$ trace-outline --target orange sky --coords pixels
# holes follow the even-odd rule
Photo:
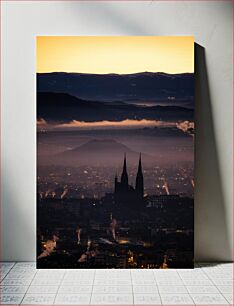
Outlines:
[[[37,72],[53,72],[57,71],[105,74],[106,73],[132,73],[145,71],[173,73],[194,72],[194,38],[190,36],[97,36],[37,36]]]

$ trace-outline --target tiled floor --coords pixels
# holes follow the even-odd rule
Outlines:
[[[233,305],[233,264],[227,263],[197,264],[195,270],[85,270],[36,270],[35,263],[15,263],[6,262],[0,263],[1,271],[0,305],[79,305],[172,305]]]

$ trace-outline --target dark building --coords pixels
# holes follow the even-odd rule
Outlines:
[[[144,181],[142,169],[141,156],[141,154],[139,158],[138,171],[137,171],[135,188],[128,183],[128,178],[127,167],[126,156],[125,154],[124,159],[123,170],[121,175],[121,179],[119,183],[117,175],[115,177],[115,201],[116,205],[126,205],[127,203],[127,207],[131,206],[136,207],[144,203]]]

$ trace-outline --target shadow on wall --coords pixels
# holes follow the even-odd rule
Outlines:
[[[232,258],[232,249],[228,241],[228,232],[225,208],[224,201],[225,201],[223,191],[217,151],[217,147],[214,130],[214,125],[212,113],[212,105],[210,95],[208,78],[206,65],[205,48],[195,43],[195,98],[196,104],[195,119],[196,127],[195,150],[195,180],[196,184],[195,193],[195,259],[201,261],[214,261],[227,260],[227,258]]]

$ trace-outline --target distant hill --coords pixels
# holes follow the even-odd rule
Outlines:
[[[53,73],[37,73],[37,90],[40,92],[59,92],[66,93],[88,100],[115,101],[132,101],[136,102],[143,101],[170,101],[174,98],[173,103],[176,103],[178,100],[193,105],[194,90],[194,74],[190,73],[176,74],[145,72],[130,74],[96,74],[74,73],[55,72]]]
[[[135,152],[125,145],[112,139],[93,139],[82,145],[75,148],[71,150],[67,150],[54,156],[53,155],[52,163],[66,165],[70,165],[74,166],[79,165],[106,165],[115,164],[122,161],[124,155],[126,152],[128,163],[137,163],[139,156],[139,152]],[[142,158],[148,162],[153,160],[153,157],[143,153]]]
[[[95,101],[90,101],[78,98],[66,93],[38,92],[37,95],[37,117],[45,120],[49,122],[61,122],[59,123],[69,122],[73,120],[86,121],[100,121],[104,120],[115,121],[121,121],[127,119],[137,119],[166,120],[189,120],[193,119],[193,110],[184,107],[176,106],[153,106],[149,107],[123,103],[115,103]]]

